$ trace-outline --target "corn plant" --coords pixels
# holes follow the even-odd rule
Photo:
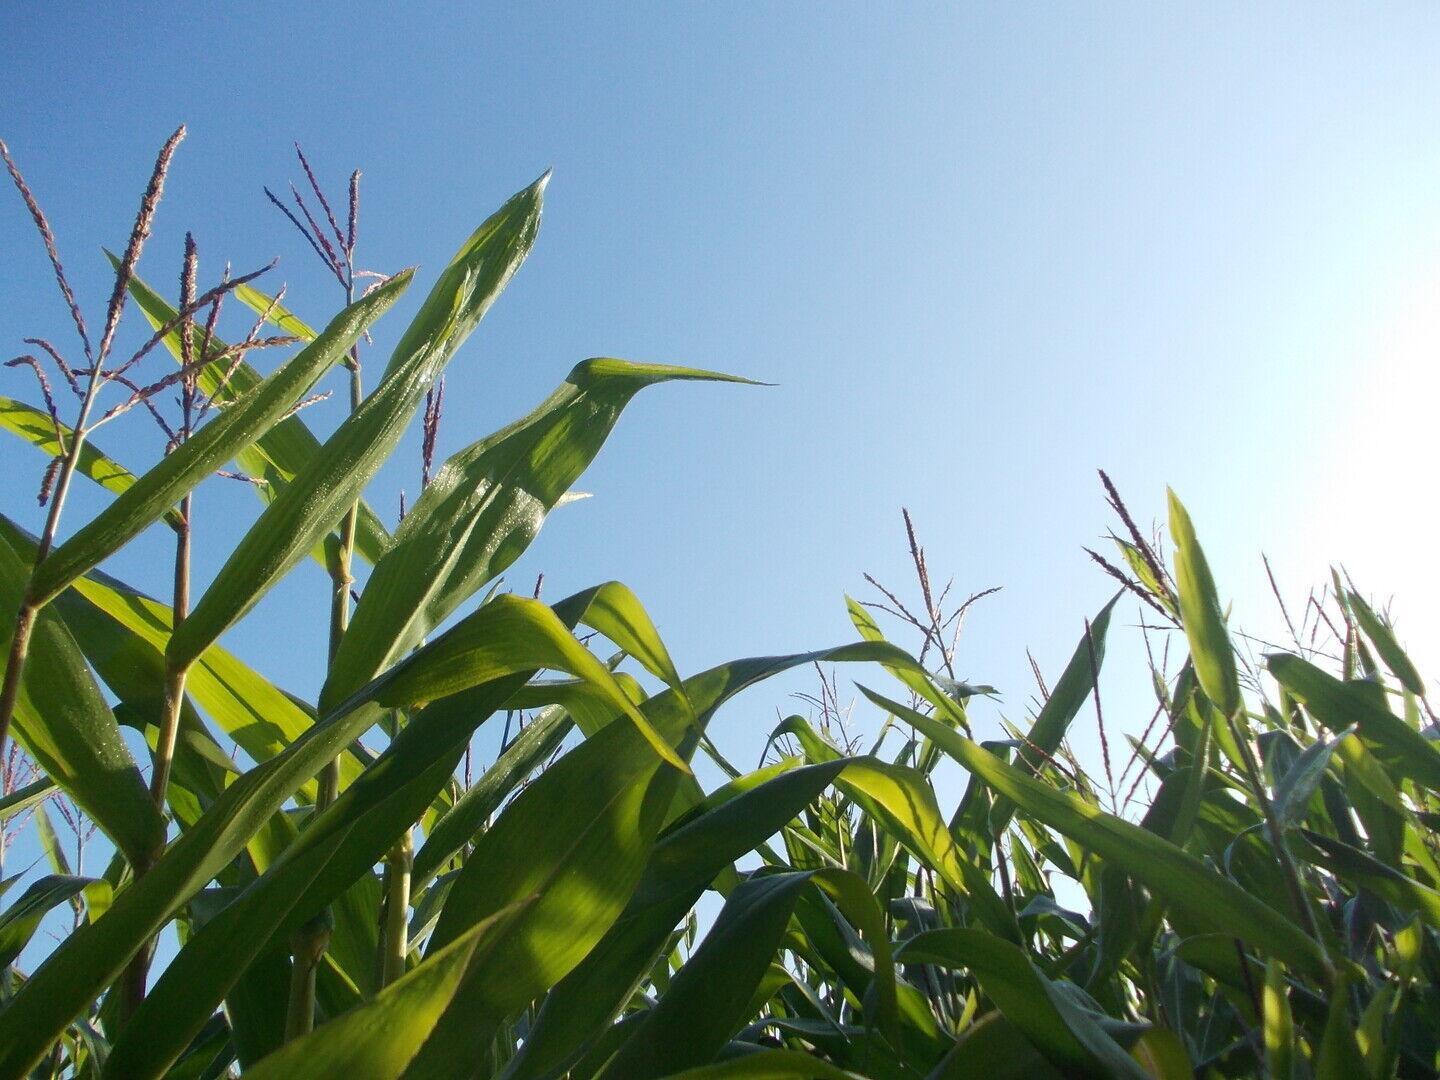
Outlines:
[[[138,277],[137,263],[180,131],[162,152],[117,274],[100,347],[93,350],[46,219],[7,150],[4,157],[41,234],[86,356],[73,365],[48,341],[40,346],[80,401],[75,421],[63,422],[39,361],[23,360],[38,375],[46,406],[0,402],[5,426],[59,462],[47,477],[51,512],[40,537],[0,522],[0,584],[9,620],[4,722],[42,774],[3,796],[7,818],[59,788],[75,801],[113,844],[116,856],[102,878],[54,874],[35,883],[2,915],[7,970],[0,1013],[0,1076],[296,1075],[401,1075],[476,1075],[513,1043],[516,1017],[575,967],[627,909],[666,822],[705,807],[689,763],[715,710],[744,685],[804,658],[741,662],[682,681],[638,601],[619,583],[602,585],[551,605],[497,591],[463,609],[517,559],[599,449],[630,398],[649,385],[676,380],[745,381],[714,373],[601,358],[581,362],[532,413],[450,456],[392,534],[362,500],[365,489],[463,342],[524,260],[536,235],[547,176],[520,192],[481,225],[440,275],[376,381],[329,438],[318,440],[294,410],[333,366],[358,367],[355,342],[412,284],[408,270],[353,300],[318,333],[243,276],[198,293],[195,247],[189,242],[175,304]],[[264,679],[216,641],[305,557],[320,559],[349,598],[349,555],[371,564],[352,611],[329,612],[334,644],[319,699],[304,703]],[[233,461],[255,482],[265,507],[192,603],[184,539],[200,483]],[[160,462],[132,473],[96,446],[95,428],[128,407],[159,411],[159,390],[179,388],[183,417]],[[165,521],[176,533],[176,593],[167,604],[97,569],[150,524]],[[454,775],[480,723],[519,712],[532,718],[481,776],[462,791]],[[12,964],[48,909],[77,900],[77,927],[30,972]],[[76,475],[106,487],[114,500],[66,538],[59,525],[65,493]],[[232,293],[259,312],[255,330],[236,347],[219,339],[218,301]],[[655,695],[579,642],[582,627],[604,636],[665,689]],[[109,357],[127,301],[150,321],[148,343],[122,364]],[[177,364],[153,383],[136,382],[137,365],[163,345]],[[257,347],[301,346],[263,377],[246,358]],[[176,932],[179,949],[154,973],[148,961],[158,934]],[[122,722],[146,735],[151,761],[137,762],[119,734]],[[410,868],[393,857],[417,825],[424,835]],[[102,390],[118,385],[129,395],[96,421]],[[378,753],[358,742],[369,731],[386,740]],[[255,764],[247,769],[226,751],[230,741]]]
[[[1419,1077],[1437,1074],[1437,966],[1436,729],[1422,680],[1385,618],[1339,575],[1328,599],[1311,597],[1288,650],[1272,645],[1262,671],[1250,668],[1227,627],[1214,582],[1184,507],[1171,496],[1172,569],[1135,525],[1106,479],[1126,534],[1114,537],[1124,570],[1097,556],[1169,629],[1186,656],[1152,671],[1165,725],[1158,739],[1135,738],[1135,757],[1155,786],[1139,820],[1129,820],[1066,748],[1066,734],[1096,696],[1115,599],[1086,624],[1073,656],[1030,720],[1000,740],[976,741],[968,715],[983,689],[905,662],[886,661],[909,697],[861,686],[885,719],[881,740],[861,755],[853,739],[836,739],[838,695],[828,681],[817,697],[823,724],[792,715],[771,738],[789,752],[768,768],[773,779],[733,798],[735,804],[786,784],[810,786],[811,805],[762,848],[760,869],[720,886],[728,898],[705,939],[683,960],[681,941],[656,934],[648,997],[631,998],[617,1026],[573,1035],[596,989],[551,992],[510,1076],[586,1076],[746,1075],[906,1077]],[[931,591],[922,553],[909,530],[923,602],[910,608],[888,589],[880,603],[948,662],[942,630],[959,621]],[[972,775],[958,806],[944,815],[930,778],[942,755]],[[861,636],[878,643],[882,633],[866,605],[850,605]],[[882,755],[886,735],[897,734],[900,746]]]
[[[295,189],[292,216],[343,288],[346,306],[318,332],[245,274],[199,289],[197,245],[188,240],[174,302],[137,271],[179,131],[162,152],[122,255],[98,347],[93,347],[43,212],[6,149],[3,156],[45,245],[85,359],[73,363],[47,338],[17,362],[37,376],[44,407],[0,399],[0,423],[50,458],[40,536],[0,517],[0,593],[8,651],[0,725],[28,757],[1,746],[0,828],[31,813],[53,867],[0,911],[0,1078],[394,1077],[421,1080],[1029,1077],[1416,1077],[1436,1074],[1439,758],[1424,683],[1386,618],[1341,576],[1258,669],[1237,644],[1185,508],[1171,500],[1169,561],[1106,485],[1123,526],[1114,563],[1096,555],[1170,642],[1153,664],[1156,717],[1116,780],[1106,739],[1103,786],[1068,751],[1067,734],[1095,706],[1116,600],[1085,622],[1069,664],[1004,739],[976,740],[971,717],[991,689],[957,677],[954,638],[969,602],[948,611],[906,517],[921,599],[849,604],[858,642],[812,653],[743,659],[683,678],[635,595],[612,581],[549,604],[503,591],[498,582],[569,493],[634,394],[655,383],[735,377],[603,358],[581,362],[534,412],[448,457],[392,532],[365,500],[368,485],[418,411],[433,451],[438,379],[532,248],[547,178],[519,192],[482,224],[438,277],[367,395],[357,343],[418,276],[404,270],[355,297],[356,180],[343,227],[302,155],[318,217]],[[839,721],[837,680],[821,682],[822,723],[785,719],[756,770],[742,773],[716,752],[705,731],[736,692],[787,669],[872,663],[860,694],[884,720],[867,753]],[[324,683],[314,702],[285,693],[217,641],[306,557],[326,568],[331,587],[315,618],[331,632]],[[192,584],[187,540],[205,479],[234,468],[264,504],[209,582]],[[116,552],[162,521],[175,533],[173,594],[157,599],[99,569]],[[131,472],[97,446],[96,429],[130,409],[146,409],[167,433],[164,457]],[[98,877],[66,861],[44,807],[58,790],[105,835],[115,856]],[[347,367],[351,407],[332,435],[320,440],[296,411],[334,367]],[[60,515],[76,475],[114,496],[91,520],[66,533]],[[18,960],[48,913],[69,905],[72,929],[29,971]],[[238,346],[220,340],[219,309],[231,296],[257,315]],[[114,360],[120,315],[133,305],[151,328],[137,352]],[[948,758],[971,776],[957,806],[943,810],[934,772]],[[506,726],[496,758],[472,772],[473,736],[484,722]],[[887,612],[920,638],[914,656],[887,640],[878,620]],[[57,373],[78,405],[65,422],[46,373]],[[250,365],[252,352],[294,348],[268,375]],[[138,374],[163,349],[174,361],[158,378]],[[132,755],[122,725],[143,735],[150,753]],[[1146,779],[1149,806],[1127,809]]]

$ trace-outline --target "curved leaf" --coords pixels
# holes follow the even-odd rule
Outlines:
[[[400,1077],[449,1003],[469,967],[483,960],[498,930],[526,906],[524,901],[493,915],[379,993],[373,1000],[293,1041],[246,1070],[244,1076],[253,1080],[287,1080],[301,1075],[311,1080],[393,1080]]]
[[[251,485],[264,501],[270,502],[320,450],[320,443],[297,414],[282,420],[236,456],[241,469],[260,483]],[[229,362],[208,364],[197,375],[200,389],[223,405],[233,403],[260,383],[262,377],[244,360],[232,368]],[[361,501],[355,552],[372,565],[388,547],[390,535],[371,508]],[[176,310],[138,277],[130,277],[129,292],[154,330],[175,320]],[[172,330],[163,341],[177,361],[182,354],[178,330]],[[323,552],[318,546],[311,554],[324,566]],[[224,342],[212,336],[212,344],[219,349],[227,348]],[[119,261],[111,254],[112,265]]]
[[[47,606],[37,611],[14,719],[14,734],[48,776],[71,796],[133,862],[147,862],[164,842],[165,825],[120,734],[119,728],[70,632],[57,612]],[[9,530],[0,530],[0,611],[18,611],[29,576],[29,566],[9,542]],[[14,629],[12,618],[0,623],[0,654],[7,655]]]
[[[1339,680],[1299,657],[1285,654],[1267,656],[1267,668],[1282,686],[1318,720],[1337,735],[1355,725],[1364,744],[1386,768],[1435,792],[1440,792],[1440,753],[1429,739],[1377,703],[1374,684],[1358,684]]]
[[[1175,576],[1179,597],[1180,614],[1197,676],[1202,689],[1227,718],[1233,716],[1243,707],[1234,654],[1213,578],[1187,512],[1172,490],[1168,493],[1170,534],[1175,544]]]
[[[167,658],[177,669],[194,660],[334,528],[393,449],[430,387],[528,253],[538,227],[544,178],[506,202],[476,233],[447,268],[398,344],[382,381],[294,477],[245,535],[171,640]]]
[[[65,875],[50,875],[34,881],[19,898],[0,915],[0,972],[12,963],[32,937],[46,913],[83,892],[96,879]]]
[[[756,990],[780,947],[801,892],[813,885],[823,888],[869,940],[876,970],[874,983],[881,1021],[893,1032],[896,1018],[894,977],[883,915],[863,880],[851,872],[834,868],[752,877],[733,891],[700,948],[675,976],[665,994],[642,1018],[601,1075],[602,1080],[651,1080],[710,1060],[745,1022]]]
[[[438,1080],[470,1066],[484,1041],[482,1034],[561,978],[587,954],[628,905],[680,773],[666,769],[652,782],[661,766],[656,755],[629,724],[612,723],[598,731],[529,786],[481,839],[451,891],[434,941],[441,943],[475,918],[543,884],[556,891],[513,926],[516,940],[512,962],[493,964],[460,991],[455,1004],[413,1066],[412,1080]],[[667,689],[641,705],[648,721],[665,739],[686,740],[686,757],[710,716],[735,693],[774,674],[817,660],[891,661],[904,654],[890,645],[864,643],[816,653],[735,661],[685,680],[682,694]],[[555,877],[571,860],[575,863],[565,877]],[[630,822],[625,831],[616,831],[619,821]],[[659,932],[668,935],[673,921]]]
[[[1413,694],[1423,697],[1425,693],[1424,683],[1418,671],[1398,642],[1392,630],[1357,593],[1351,591],[1346,594],[1347,603],[1367,636],[1371,639],[1386,665],[1406,689]]]
[[[1096,1022],[1038,970],[1022,948],[981,931],[951,928],[920,932],[897,949],[897,962],[924,963],[968,969],[999,1010],[1022,1030],[1039,1051],[1065,1074],[1105,1080],[1116,1076],[1147,1080],[1147,1074]]]
[[[333,661],[320,701],[322,708],[340,700],[410,651],[463,602],[504,570],[530,545],[546,517],[596,455],[630,398],[646,385],[677,379],[747,381],[703,371],[594,358],[576,366],[564,384],[528,416],[455,454],[441,467],[396,532],[393,546],[375,567]],[[668,666],[662,649],[656,660]]]
[[[1253,943],[1292,965],[1322,976],[1327,969],[1322,947],[1303,933],[1293,922],[1182,850],[1145,829],[1107,814],[1075,795],[1050,788],[933,719],[865,689],[870,698],[933,739],[960,764],[983,779],[1027,813],[1055,829],[1103,859],[1125,868],[1136,880],[1207,927]]]
[[[161,518],[194,487],[284,419],[369,325],[389,308],[407,288],[414,273],[406,270],[366,297],[342,311],[315,340],[142,475],[110,505],[47,556],[36,569],[30,588],[32,598],[43,603],[125,544],[146,527]]]

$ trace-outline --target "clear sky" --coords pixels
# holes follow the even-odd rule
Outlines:
[[[1143,521],[1163,516],[1167,482],[1187,501],[1241,625],[1273,624],[1259,553],[1266,550],[1294,599],[1338,560],[1382,600],[1394,594],[1401,635],[1436,655],[1430,485],[1440,311],[1440,10],[1429,4],[405,4],[350,1],[293,5],[9,4],[0,49],[0,130],[47,209],[93,322],[107,292],[98,248],[122,243],[156,148],[179,121],[189,125],[142,274],[173,283],[184,229],[195,231],[208,273],[280,259],[292,307],[318,323],[335,309],[334,285],[260,192],[298,178],[290,141],[299,140],[331,189],[364,170],[360,264],[385,271],[420,262],[424,288],[470,230],[509,194],[553,166],[543,229],[533,256],[451,369],[441,451],[451,451],[528,410],[579,360],[592,354],[715,368],[778,384],[770,389],[680,384],[645,392],[581,486],[596,497],[558,513],[509,581],[526,591],[542,569],[548,598],[615,577],[641,595],[686,673],[740,655],[811,648],[851,639],[841,593],[865,593],[862,570],[894,583],[906,575],[900,507],[912,509],[936,574],[954,574],[961,593],[1003,585],[972,614],[958,664],[966,676],[999,686],[1013,715],[1030,695],[1026,646],[1052,678],[1112,587],[1081,552],[1111,525],[1093,470],[1106,467]],[[301,693],[314,692],[323,645],[323,581],[308,567],[225,643]],[[65,314],[18,198],[0,192],[0,349],[13,356],[27,335],[65,336]],[[201,494],[200,565],[210,567],[259,504],[219,480]],[[776,690],[722,718],[721,743],[749,762],[784,696]],[[30,504],[39,464],[26,447],[4,445],[6,513]],[[370,494],[383,515],[419,483],[415,449]],[[165,570],[150,552],[119,559],[116,570],[160,592]],[[151,450],[140,432],[106,448],[135,465]],[[33,387],[15,371],[0,371],[0,392],[33,399]],[[376,337],[382,350],[407,317],[396,311]]]

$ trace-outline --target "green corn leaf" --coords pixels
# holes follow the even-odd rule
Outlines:
[[[1133,878],[1208,928],[1252,943],[1291,965],[1319,975],[1326,971],[1325,955],[1320,945],[1305,935],[1293,922],[1182,850],[1145,829],[1105,813],[1078,796],[1053,789],[1011,766],[932,718],[891,702],[887,708],[934,740],[963,767],[980,776],[998,792],[1012,799],[1022,810],[1065,835],[1100,858],[1125,868]]]
[[[437,377],[527,255],[538,227],[542,193],[545,177],[512,198],[476,232],[443,273],[396,348],[381,384],[348,418],[284,488],[241,541],[171,640],[167,659],[178,668],[195,659],[333,529],[398,442],[412,416]]]
[[[1340,733],[1354,724],[1367,748],[1390,771],[1440,793],[1440,753],[1426,737],[1377,703],[1372,695],[1373,685],[1341,681],[1302,659],[1288,654],[1267,656],[1267,668],[1282,686],[1318,720],[1333,732]]]
[[[499,930],[527,906],[523,900],[484,921],[379,993],[374,999],[281,1048],[244,1072],[249,1080],[285,1080],[302,1075],[309,1080],[398,1080],[452,999],[469,966],[483,962]]]
[[[887,666],[887,670],[923,699],[934,705],[939,715],[963,730],[968,730],[968,725],[963,708],[954,699],[940,691],[930,678],[928,673],[907,655],[904,660]],[[878,642],[885,640],[883,633],[870,612],[858,602],[846,595],[847,613],[863,640]]]
[[[983,1077],[987,1080],[1064,1080],[1065,1075],[1052,1067],[1038,1052],[1019,1027],[997,1010],[990,1010],[966,1027],[953,1047],[928,1075],[926,1080],[969,1080],[974,1077]]]
[[[630,724],[611,724],[601,729],[527,787],[494,826],[482,835],[450,892],[434,940],[437,944],[494,908],[546,885],[545,899],[514,925],[515,944],[497,952],[497,961],[467,985],[414,1066],[413,1080],[448,1077],[472,1063],[484,1039],[478,1035],[555,983],[587,955],[628,904],[649,857],[650,847],[681,773],[660,767],[659,757]],[[894,661],[905,656],[891,645],[863,643],[815,653],[739,660],[685,680],[682,693],[667,689],[640,706],[653,728],[689,753],[712,714],[734,694],[770,676],[816,661]],[[684,914],[682,910],[662,930],[666,934]]]
[[[164,842],[165,825],[123,740],[114,716],[105,701],[75,641],[58,613],[46,606],[37,612],[14,720],[14,732],[21,743],[48,776],[78,803],[132,862],[147,862]],[[31,568],[0,531],[0,611],[18,611]],[[0,651],[7,655],[14,629],[11,618],[0,623]]]
[[[242,284],[234,289],[234,296],[258,315],[265,316],[266,321],[285,332],[306,342],[313,341],[317,335],[311,327],[278,302],[278,298],[267,294],[248,284]]]
[[[61,944],[23,986],[0,1017],[0,1076],[28,1069],[81,1010],[118,976],[131,955],[155,934],[191,896],[222,871],[294,792],[384,715],[383,707],[368,702],[327,714],[282,753],[236,780],[199,822],[180,836],[145,876],[118,894],[108,913]],[[556,627],[556,617],[536,601],[498,598],[467,621],[467,630],[492,645],[482,658],[487,677],[497,681],[514,675],[522,681],[538,668],[566,658],[574,639],[561,623],[562,639],[537,645],[537,635],[522,627],[504,656],[503,645],[518,625],[517,610],[534,612],[539,630]],[[414,811],[416,821],[439,788],[443,777]],[[606,671],[608,684],[597,693],[624,695]],[[507,682],[497,706],[514,694],[514,685]],[[484,618],[491,618],[491,630],[487,632]]]
[[[1234,654],[1215,584],[1187,511],[1173,492],[1168,492],[1171,536],[1175,544],[1175,575],[1179,597],[1180,614],[1200,686],[1227,718],[1234,715],[1243,707]]]
[[[1409,692],[1421,697],[1425,694],[1424,683],[1418,671],[1398,642],[1391,629],[1358,594],[1352,591],[1346,594],[1348,605],[1362,629],[1375,646],[1386,665]]]
[[[522,648],[538,667],[567,672],[585,680],[586,688],[614,711],[626,714],[662,758],[687,774],[689,769],[666,740],[656,733],[607,668],[578,642],[549,607],[535,600],[505,594],[499,596],[335,707],[337,711],[348,711],[372,701],[389,708],[410,707],[452,694],[512,670],[515,651]]]
[[[50,818],[43,806],[37,809],[35,816],[38,838],[48,863],[55,875],[66,877],[73,876],[67,855]]]
[[[242,470],[260,482],[252,486],[263,499],[270,502],[320,450],[320,443],[298,415],[292,415],[278,423],[252,445],[239,453],[236,460]],[[207,365],[200,370],[198,380],[200,389],[223,405],[232,403],[249,392],[263,380],[256,370],[243,360],[232,368],[229,361]],[[375,563],[390,543],[389,534],[372,509],[362,501],[356,539],[356,554],[369,563]],[[129,286],[130,295],[154,329],[167,325],[176,317],[176,310],[138,277],[132,277]],[[167,334],[164,344],[177,360],[182,356],[179,333],[177,329]],[[312,553],[322,566],[326,564],[323,553],[318,546]],[[219,350],[227,346],[218,339],[212,338],[212,345]],[[119,261],[111,254],[112,266]]]
[[[628,401],[645,386],[672,380],[749,381],[692,369],[633,364],[611,359],[593,359],[576,366],[565,383],[530,415],[455,454],[441,467],[396,532],[393,546],[375,567],[333,662],[320,700],[323,708],[347,695],[411,650],[455,609],[503,571],[530,545],[546,517],[598,452]],[[648,648],[636,659],[657,661],[675,678],[667,657]]]
[[[506,799],[513,795],[518,786],[553,754],[573,727],[573,721],[563,708],[551,706],[528,723],[487,771],[472,784],[436,823],[415,855],[412,873],[412,889],[417,891],[436,877],[455,854],[474,837]]]
[[[23,402],[0,396],[0,424],[50,457],[58,457],[65,453],[73,436],[73,429],[62,423],[57,425],[47,414]],[[112,493],[122,494],[137,482],[134,474],[106,455],[88,439],[82,446],[76,468],[79,473]],[[172,511],[165,518],[172,523],[179,519]],[[63,446],[57,438],[57,426],[59,435],[65,441]]]
[[[78,580],[55,603],[85,655],[95,664],[124,676],[131,685],[148,680],[157,696],[163,687],[165,650],[171,635],[172,609],[124,583],[98,571]],[[291,744],[314,724],[314,714],[221,647],[212,645],[191,668],[186,692],[254,761],[267,761]],[[33,561],[35,539],[0,515],[0,534],[25,560]],[[340,760],[342,786],[349,783],[360,771],[359,761],[348,751]],[[126,694],[102,672],[102,676],[119,694]],[[306,800],[313,795],[313,782],[306,785]]]
[[[163,516],[194,487],[284,419],[369,325],[389,308],[408,286],[413,273],[406,270],[366,297],[342,311],[316,339],[136,480],[124,493],[52,553],[36,568],[30,591],[35,600],[45,602]]]
[[[1115,595],[1096,615],[1089,625],[1089,633],[1080,642],[1018,750],[1018,764],[1033,776],[1037,775],[1061,744],[1072,721],[1094,691],[1098,668],[1103,664],[1106,640],[1112,611],[1123,592]],[[995,823],[994,828],[998,831],[1002,826]]]
[[[1349,1017],[1349,995],[1338,988],[1330,995],[1329,1010],[1321,1041],[1316,1053],[1313,1069],[1314,1080],[1352,1080],[1369,1076],[1368,1068],[1356,1040],[1354,1028]]]
[[[1273,959],[1267,963],[1263,993],[1263,1019],[1262,1024],[1266,1063],[1271,1075],[1278,1080],[1290,1080],[1293,1072],[1295,1026],[1288,996],[1288,986],[1282,965]]]
[[[33,882],[16,901],[0,915],[0,972],[9,966],[29,942],[46,913],[83,892],[95,879],[74,876],[50,875]]]
[[[894,977],[882,913],[863,880],[848,870],[828,869],[750,878],[731,894],[701,947],[675,977],[667,991],[645,1015],[601,1075],[601,1080],[651,1080],[710,1061],[749,1017],[748,1009],[781,944],[801,893],[814,885],[826,891],[850,920],[859,926],[869,941],[874,959],[876,996],[887,1027],[893,1034],[895,1018]]]
[[[15,815],[22,813],[46,799],[57,790],[55,783],[47,777],[43,777],[18,788],[0,798],[0,823]]]
[[[1303,819],[1308,810],[1310,799],[1325,775],[1331,759],[1343,740],[1351,734],[1353,727],[1329,739],[1318,739],[1301,754],[1275,787],[1274,810],[1276,819],[1282,827],[1293,827]]]
[[[490,964],[469,979],[416,1062],[412,1079],[455,1075],[474,1064],[475,1055],[506,1016],[563,978],[586,954],[620,914],[643,867],[679,774],[666,766],[631,724],[612,723],[545,770],[478,840],[465,866],[452,885],[432,939],[431,950],[442,947],[474,922],[524,896],[537,896],[536,902],[508,928]]]
[[[529,1080],[543,1076],[574,1054],[620,1012],[634,987],[653,966],[672,931],[694,905],[703,889],[728,866],[769,836],[839,770],[853,763],[833,754],[822,763],[787,772],[723,804],[678,823],[659,840],[623,914],[582,962],[548,994],[523,1049],[506,1080]],[[702,721],[735,693],[767,677],[809,664],[872,661],[896,666],[915,663],[896,647],[881,642],[858,644],[812,653],[737,661],[686,680],[682,690]],[[892,785],[903,796],[895,802],[895,813],[917,837],[932,834],[937,826],[916,809],[912,790]],[[645,704],[646,709],[681,709],[681,701],[664,693]],[[906,1012],[906,1023],[923,1027],[930,1014]]]
[[[1066,1075],[1107,1080],[1112,1077],[1147,1080],[1147,1074],[1091,1016],[1079,1008],[1058,986],[1041,973],[1022,948],[981,931],[956,928],[920,932],[897,949],[897,962],[924,963],[968,970],[1003,1014],[1018,1026],[1042,1054]]]
[[[1060,746],[1071,723],[1094,691],[1098,670],[1103,664],[1111,613],[1121,593],[1111,599],[1089,624],[1088,633],[1078,644],[1069,662],[1047,698],[1018,751],[1018,766],[1036,777]],[[1008,826],[1015,806],[1002,798],[989,810],[988,829],[990,835],[998,835]],[[984,802],[977,799],[968,803],[972,810],[962,828],[970,835],[980,836]]]
[[[290,844],[243,896],[209,920],[172,962],[131,1021],[110,1055],[112,1073],[130,1080],[159,1076],[183,1049],[247,965],[272,942],[280,942],[369,871],[406,827],[419,818],[449,779],[475,727],[512,698],[516,687],[538,667],[566,670],[581,666],[557,655],[543,635],[574,642],[568,626],[539,601],[501,595],[466,621],[491,647],[477,663],[477,684],[417,712],[387,750]],[[584,653],[597,676],[611,680],[603,665]],[[684,734],[679,716],[667,720],[673,735]],[[353,700],[335,715],[350,716],[360,707]],[[655,768],[653,750],[638,758]],[[574,808],[569,801],[559,797],[566,815]],[[572,620],[585,614],[579,610],[566,613]]]
[[[617,1016],[646,972],[650,971],[673,930],[716,876],[775,832],[821,792],[845,766],[844,760],[789,770],[699,816],[657,842],[624,912],[580,964],[549,992],[519,1053],[507,1068],[507,1080],[533,1080],[556,1070]]]

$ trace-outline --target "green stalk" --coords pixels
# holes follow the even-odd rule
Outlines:
[[[1282,828],[1275,814],[1273,805],[1266,791],[1261,773],[1248,740],[1248,733],[1241,730],[1239,718],[1244,716],[1243,709],[1226,718],[1239,749],[1246,774],[1262,813],[1266,829],[1280,865],[1293,906],[1304,932],[1321,945],[1328,980],[1333,986],[1334,972],[1319,934],[1318,923],[1300,877],[1298,867],[1291,854]]]
[[[381,938],[382,960],[380,987],[387,986],[405,974],[408,951],[408,917],[414,849],[411,830],[407,828],[386,857],[386,914]]]
[[[333,927],[333,915],[327,908],[296,931],[291,938],[292,972],[287,1013],[286,1042],[313,1030],[316,992],[316,971],[327,950]],[[350,612],[351,565],[358,523],[359,501],[350,507],[342,522],[338,555],[331,573],[332,582],[328,654],[332,662],[348,624]],[[338,759],[328,763],[317,777],[317,793],[313,811],[316,816],[333,803],[338,793],[339,769]],[[360,405],[362,394],[358,349],[355,345],[350,354],[350,400],[352,413]],[[409,876],[407,871],[404,884],[408,895]],[[353,296],[353,287],[347,290],[347,296]]]
[[[152,776],[151,792],[158,808],[163,812],[178,732],[179,721],[190,664],[186,663],[167,672],[163,714],[161,718]],[[173,604],[173,625],[178,626],[188,613],[191,557],[191,520],[192,498],[187,495],[180,506],[176,545]]]
[[[60,467],[46,522],[39,539],[34,564],[37,568],[42,564],[53,546],[61,514],[85,440],[85,429],[101,380],[97,360],[72,430],[71,443]],[[18,699],[36,616],[42,605],[28,589],[16,614],[11,647],[3,680],[0,684],[0,754],[4,753],[9,730]]]

